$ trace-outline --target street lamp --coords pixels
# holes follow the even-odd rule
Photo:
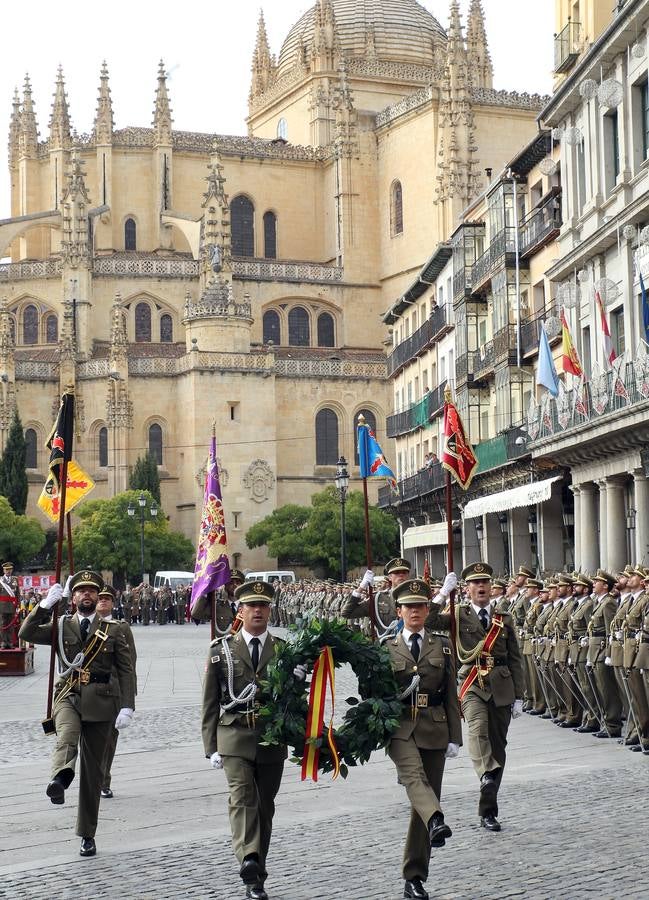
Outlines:
[[[338,460],[335,478],[336,489],[337,489],[341,506],[341,582],[345,584],[347,575],[346,552],[345,513],[345,505],[347,492],[349,485],[349,475],[347,469],[347,462],[342,455]]]
[[[476,517],[474,520],[474,524],[476,536],[478,543],[478,547],[480,560],[482,560],[482,542],[484,533],[484,529],[483,522],[481,517]]]
[[[510,569],[509,548],[508,521],[508,516],[506,512],[502,511],[497,514],[500,526],[503,543],[504,558],[505,566],[505,574],[509,574]]]
[[[535,563],[535,569],[538,573],[539,567],[538,542],[538,521],[536,508],[531,507],[528,516],[528,528],[530,536],[530,542],[532,551],[533,551]]]
[[[138,498],[138,504],[140,515],[140,540],[141,562],[141,572],[142,576],[141,583],[144,583],[145,577],[144,550],[144,533],[145,511],[147,503],[147,499],[142,492]],[[157,517],[158,509],[154,499],[150,507],[150,514],[153,518]],[[130,518],[134,518],[136,509],[131,501],[127,508],[127,513]]]

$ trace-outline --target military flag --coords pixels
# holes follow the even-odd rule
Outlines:
[[[230,579],[230,571],[224,513],[216,451],[216,438],[214,433],[211,440],[205,481],[204,496],[193,584],[189,612],[194,613],[198,602],[205,594],[225,585]]]
[[[70,460],[67,469],[65,507],[65,514],[70,512],[94,489],[95,483],[74,460]],[[59,480],[50,474],[37,501],[39,507],[52,522],[58,522],[60,511],[60,489]]]
[[[562,308],[560,318],[562,329],[562,362],[564,374],[568,372],[577,377],[582,377],[584,373],[577,351],[574,345],[565,313],[565,309]]]
[[[559,389],[558,386],[559,381],[551,351],[546,331],[543,323],[541,323],[539,341],[537,379],[537,383],[546,387],[549,392],[553,397],[557,397]]]
[[[467,490],[478,467],[478,461],[471,444],[467,439],[461,418],[454,403],[450,400],[450,391],[447,397],[445,394],[443,434],[444,438],[441,461],[443,467],[452,475],[463,490]]]
[[[385,477],[393,488],[396,489],[396,478],[383,453],[370,426],[366,424],[364,418],[359,416],[358,435],[358,447],[360,474],[361,478],[376,477]]]
[[[616,354],[612,342],[611,335],[606,315],[600,293],[596,290],[595,295],[596,303],[599,310],[603,341],[604,354],[604,358],[608,366],[612,366],[616,358]]]

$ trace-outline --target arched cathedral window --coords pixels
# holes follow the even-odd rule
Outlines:
[[[309,317],[307,311],[301,307],[295,307],[290,311],[288,316],[289,338],[289,345],[296,346],[310,346],[310,334]]]
[[[316,434],[316,465],[336,465],[338,458],[338,418],[336,414],[333,410],[326,408],[319,411],[316,416],[315,426]]]
[[[124,239],[125,251],[136,251],[136,224],[133,218],[129,218],[125,221],[124,232]]]
[[[231,239],[232,255],[236,257],[254,257],[254,204],[246,197],[241,195],[234,198],[230,204],[231,230]]]
[[[273,310],[269,310],[263,314],[263,343],[266,344],[272,341],[274,345],[279,345],[281,342],[280,321],[279,314]]]
[[[39,313],[35,305],[29,305],[24,309],[23,316],[23,344],[38,344]]]
[[[390,211],[391,235],[395,236],[403,233],[403,195],[401,182],[397,180],[391,185]]]
[[[151,342],[151,309],[148,303],[144,302],[139,302],[135,308],[135,342]]]

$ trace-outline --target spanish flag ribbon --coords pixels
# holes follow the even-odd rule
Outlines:
[[[327,740],[334,764],[333,779],[337,778],[340,771],[340,760],[334,737],[333,723],[335,706],[335,667],[331,648],[327,645],[322,650],[314,665],[310,689],[302,766],[301,781],[309,777],[316,783],[318,779],[319,748],[318,743],[323,731],[326,694],[329,685],[332,707],[330,720],[327,732]]]

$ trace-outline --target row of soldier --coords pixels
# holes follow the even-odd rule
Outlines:
[[[143,583],[134,587],[127,586],[123,592],[117,590],[115,605],[115,619],[126,621],[130,625],[137,624],[147,626],[152,624],[163,625],[172,623],[182,625],[187,621],[187,607],[191,592],[191,585],[179,585],[174,591],[167,585],[156,590],[149,584]]]

